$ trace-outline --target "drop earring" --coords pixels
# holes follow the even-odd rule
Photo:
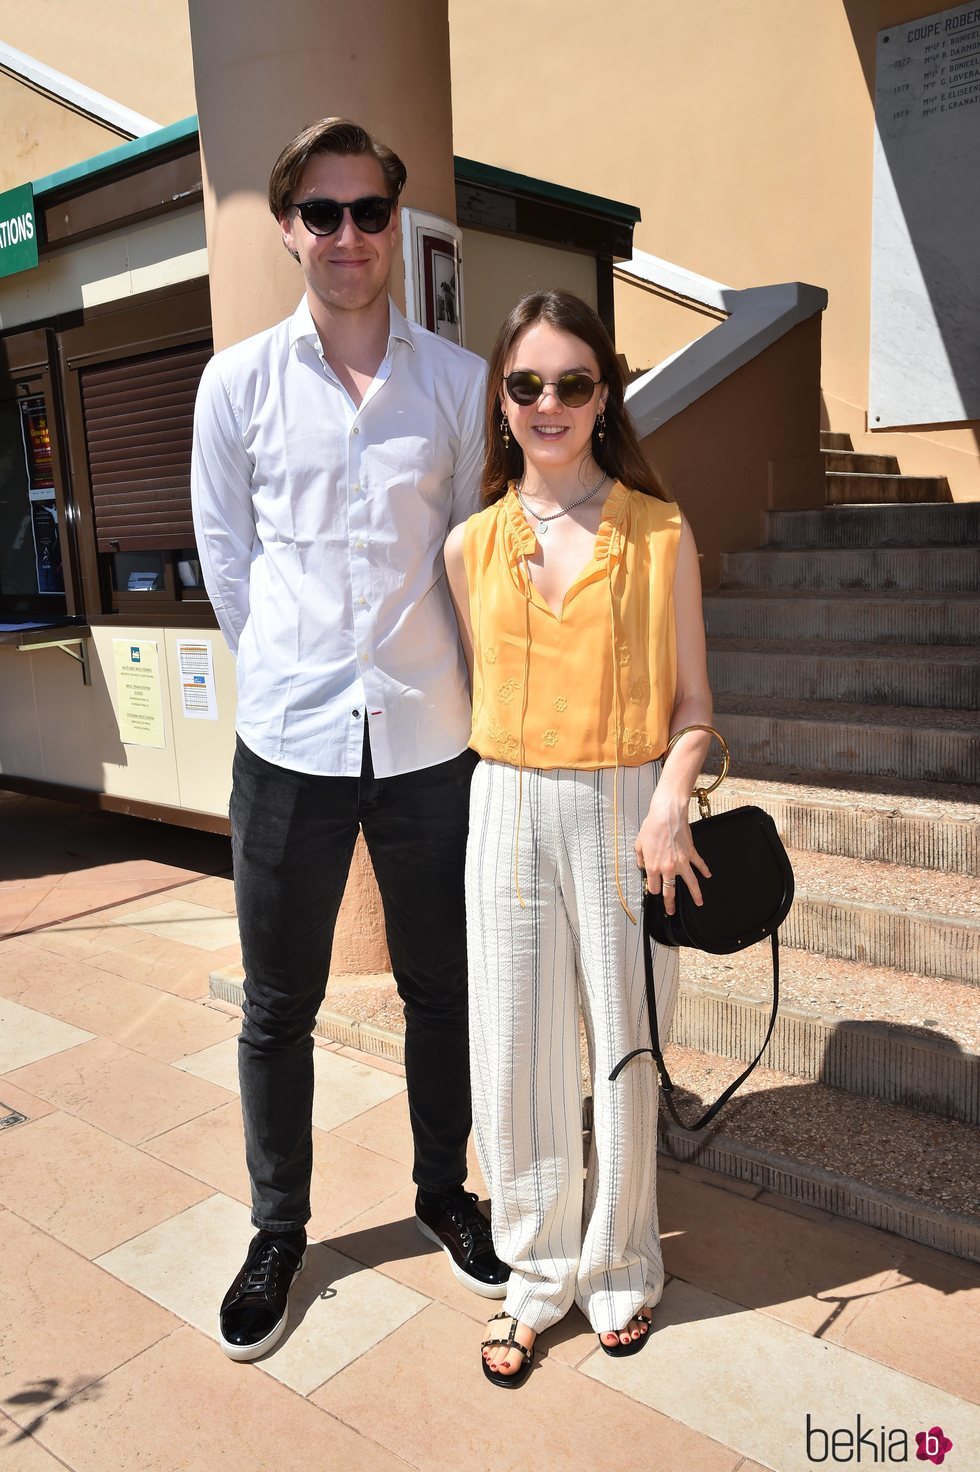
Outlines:
[[[598,415],[596,421],[596,429],[599,442],[602,444],[605,438],[605,414],[603,409]]]
[[[506,415],[502,412],[499,426],[505,449],[509,449],[510,445],[509,423]]]

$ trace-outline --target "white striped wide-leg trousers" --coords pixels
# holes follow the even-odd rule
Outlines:
[[[525,907],[520,906],[515,883],[515,836],[518,814],[518,768],[482,760],[473,777],[466,875],[472,1092],[476,1149],[491,1198],[494,1249],[512,1268],[505,1309],[536,1332],[546,1330],[577,1302],[598,1334],[621,1330],[641,1307],[659,1302],[664,1281],[656,1202],[657,1076],[650,1054],[636,1058],[612,1084],[607,1077],[624,1053],[651,1043],[645,996],[641,925],[642,879],[632,848],[661,771],[659,762],[618,771],[524,770],[516,871]],[[593,1079],[594,1123],[590,1157],[583,1182],[579,1002],[586,1022]],[[661,1038],[669,1031],[677,990],[677,951],[656,947],[655,982]],[[613,780],[619,783],[620,882],[637,924],[626,916],[616,891],[613,831]]]

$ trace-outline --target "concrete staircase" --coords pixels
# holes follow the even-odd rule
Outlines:
[[[980,754],[980,503],[953,504],[944,480],[901,475],[893,457],[856,455],[847,436],[822,435],[829,503],[824,510],[770,512],[764,548],[724,556],[722,586],[704,598],[717,724],[730,742],[735,776],[718,793],[714,811],[752,801],[774,814],[795,865],[798,898],[783,928],[783,1010],[765,1062],[703,1144],[664,1124],[661,1144],[671,1152],[806,1202],[969,1257],[980,1257],[975,1127],[980,1120],[980,904],[977,898]],[[762,1043],[770,991],[767,947],[729,957],[685,956],[670,1053],[677,1083],[699,1099],[713,1097]]]

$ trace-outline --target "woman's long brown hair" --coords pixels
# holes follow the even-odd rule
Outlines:
[[[510,480],[519,480],[524,472],[524,454],[512,435],[509,447],[503,443],[500,403],[505,366],[516,341],[530,327],[542,321],[585,342],[595,355],[607,392],[604,441],[593,429],[592,453],[600,468],[632,490],[670,500],[660,480],[645,455],[625,406],[625,379],[610,336],[596,313],[581,299],[563,289],[528,294],[517,303],[503,323],[491,356],[487,389],[486,446],[481,488],[482,504],[491,505],[505,494]]]

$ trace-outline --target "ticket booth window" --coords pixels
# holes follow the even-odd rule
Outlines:
[[[201,374],[212,350],[210,343],[198,343],[82,368],[79,377],[88,473],[97,554],[114,613],[144,612],[155,603],[172,605],[206,600],[194,538],[190,497],[190,466],[194,402]]]

